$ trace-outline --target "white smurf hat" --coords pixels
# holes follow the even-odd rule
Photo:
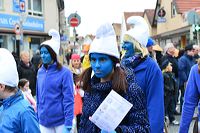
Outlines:
[[[50,46],[57,55],[59,55],[60,43],[60,36],[58,31],[54,29],[50,29],[48,33],[49,36],[51,36],[53,37],[49,40],[45,41],[40,45],[46,45]]]
[[[91,44],[89,52],[89,54],[92,53],[100,53],[109,55],[117,58],[118,60],[120,56],[119,54],[117,42],[115,32],[113,28],[112,24],[108,23],[105,23],[103,24],[97,29],[96,36],[92,43]]]
[[[13,56],[8,50],[4,48],[0,48],[0,76],[1,74],[0,79],[0,83],[6,85],[13,87],[17,87],[18,85],[19,79],[18,75],[17,68],[15,60]]]
[[[148,41],[149,33],[149,28],[147,24],[147,23],[143,17],[139,16],[132,16],[127,19],[127,24],[131,25],[134,28],[132,28],[125,33],[126,34],[130,36],[138,42],[144,47],[146,47]]]

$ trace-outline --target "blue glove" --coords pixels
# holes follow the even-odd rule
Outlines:
[[[116,131],[112,130],[114,131],[109,131],[101,130],[101,133],[116,133]]]
[[[70,133],[70,132],[72,128],[71,126],[64,126],[62,133]]]

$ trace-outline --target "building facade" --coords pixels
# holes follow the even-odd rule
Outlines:
[[[58,5],[56,0],[0,0],[0,47],[2,48],[6,48],[10,51],[14,51],[19,55],[20,51],[26,50],[33,54],[39,47],[40,43],[47,39],[48,37],[48,33],[49,29],[53,28],[57,30],[59,30],[59,12]]]

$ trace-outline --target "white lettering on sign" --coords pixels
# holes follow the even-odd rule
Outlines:
[[[0,18],[0,23],[3,24],[8,24],[8,20],[5,18]]]
[[[18,21],[18,20],[15,19],[14,21],[13,18],[9,18],[9,25],[14,25],[19,22]]]

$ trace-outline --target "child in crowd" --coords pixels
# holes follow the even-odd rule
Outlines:
[[[173,109],[175,105],[173,105],[174,101],[173,103],[173,96],[175,95],[175,91],[177,86],[176,85],[176,80],[174,74],[173,72],[172,74],[172,66],[170,62],[168,61],[170,60],[165,60],[161,65],[162,73],[163,71],[164,85],[164,98],[165,114],[165,119],[168,120],[169,118],[170,123],[174,125],[179,125],[179,123],[176,119],[175,121],[174,113]]]
[[[31,93],[31,91],[29,87],[29,81],[27,79],[23,78],[24,79],[20,79],[18,85],[19,88],[21,89],[25,99],[27,99],[34,109],[35,113],[36,111],[36,102]]]
[[[74,105],[74,114],[76,118],[76,121],[77,129],[79,129],[80,117],[82,113],[82,98],[84,94],[84,92],[80,87],[79,82],[75,82],[77,81],[77,77],[81,74],[83,70],[82,68],[80,55],[76,54],[72,54],[71,59],[71,61],[69,67],[73,74],[73,78],[75,87],[75,91],[73,92],[75,92],[74,96],[75,94],[74,99],[75,97],[74,102],[75,102]]]

